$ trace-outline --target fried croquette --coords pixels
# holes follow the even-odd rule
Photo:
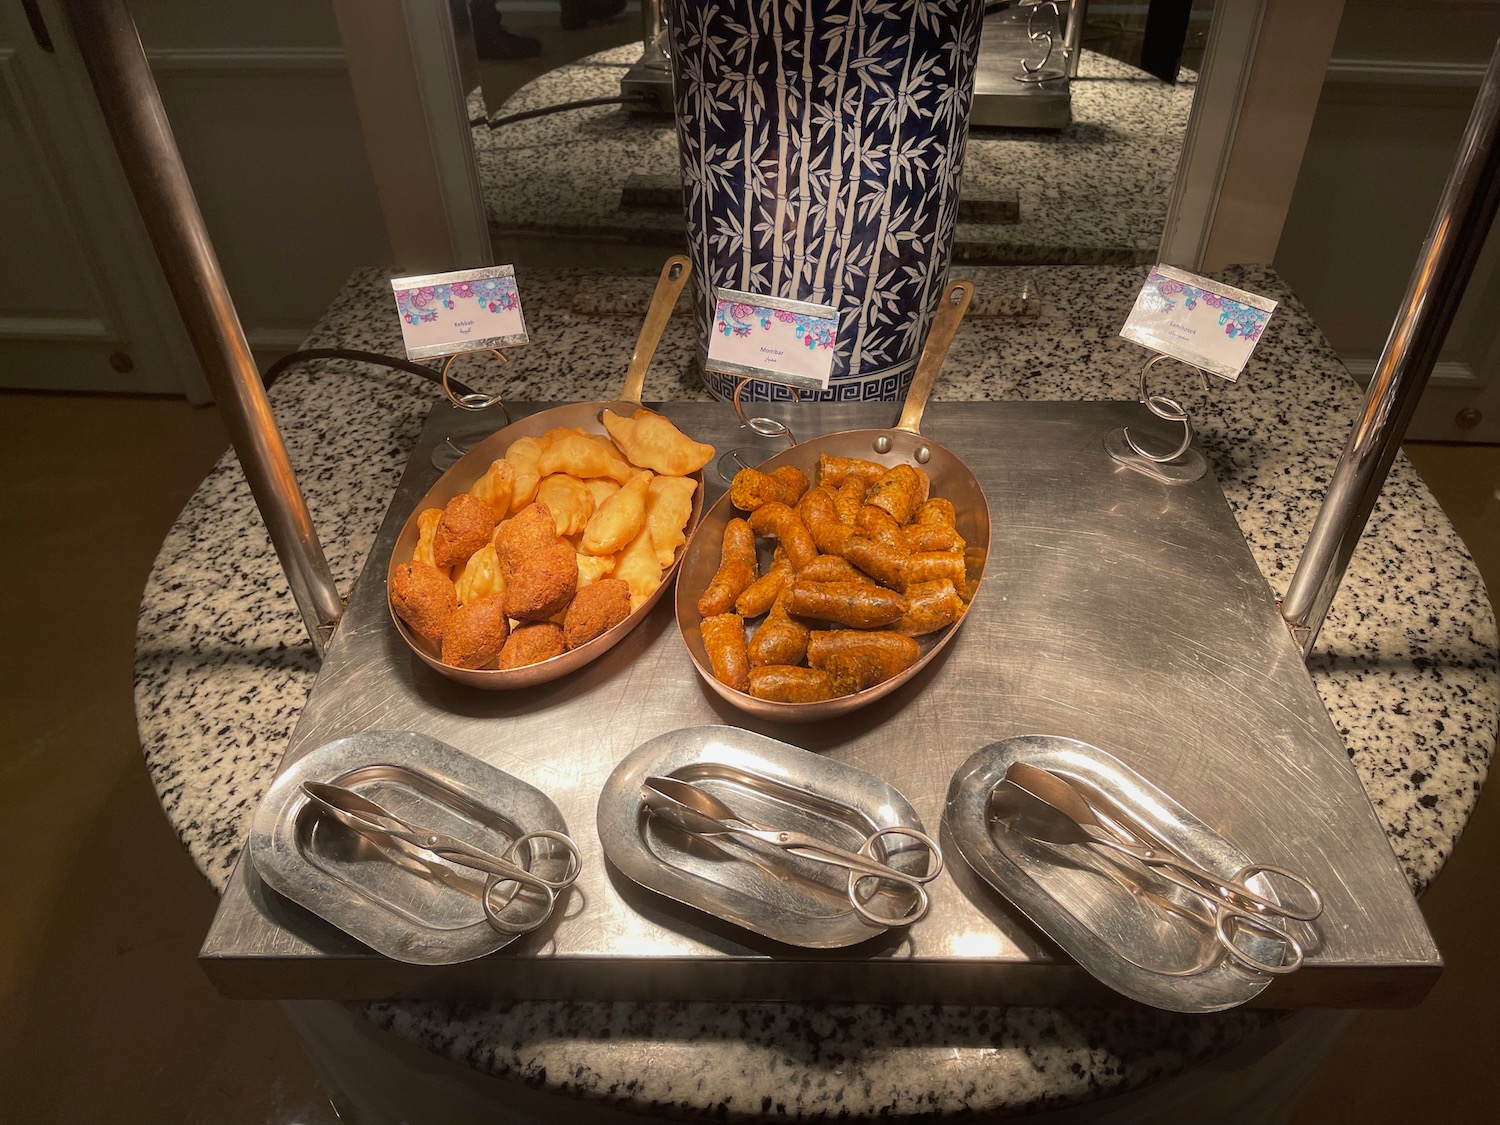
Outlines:
[[[453,585],[443,572],[426,563],[414,562],[398,565],[392,578],[389,593],[392,609],[417,633],[429,641],[438,642],[458,604]]]
[[[502,597],[490,596],[460,606],[452,615],[442,636],[441,659],[445,665],[467,669],[475,669],[494,663],[510,634]]]
[[[575,550],[568,541],[558,536],[553,516],[545,504],[534,501],[501,526],[496,536],[496,548],[505,589],[506,610],[510,617],[526,621],[546,621],[564,609],[577,590],[579,570]]]
[[[489,541],[495,529],[496,520],[489,503],[469,493],[462,493],[452,498],[445,507],[434,533],[432,548],[434,564],[439,567],[450,567],[466,560]]]
[[[628,583],[618,578],[605,578],[579,589],[568,609],[563,623],[564,641],[568,649],[577,649],[625,620],[631,612],[631,591]]]
[[[499,655],[499,668],[503,670],[528,666],[564,654],[565,648],[563,628],[551,621],[519,626],[511,632]]]

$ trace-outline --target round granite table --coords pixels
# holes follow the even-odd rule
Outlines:
[[[1071,87],[1072,123],[1061,129],[973,128],[968,139],[953,255],[959,265],[1054,264],[1150,264],[1156,260],[1196,85],[1196,75],[1186,71],[1172,86],[1124,63],[1085,49]],[[623,255],[675,251],[684,241],[676,135],[669,117],[634,115],[617,105],[570,110],[473,132],[473,142],[489,227],[507,262],[550,262],[559,245],[571,242],[591,255],[581,261],[625,264]],[[496,118],[584,100],[619,96],[621,78],[641,54],[639,43],[598,53],[542,75],[523,87],[490,116]],[[1001,202],[1018,204],[1017,216],[1005,222],[998,217]],[[484,114],[482,98],[471,97],[471,117]]]
[[[1256,1009],[1189,1017],[1136,1007],[1102,1010],[920,1005],[398,1001],[340,1006],[349,1018],[433,1060],[555,1104],[559,1119],[596,1121],[619,1110],[707,1119],[1007,1116],[1060,1107],[1123,1105],[1279,1032],[1298,1018]],[[1399,456],[1309,661],[1314,680],[1414,893],[1434,880],[1467,821],[1488,770],[1500,704],[1495,618],[1472,559],[1410,464]],[[145,760],[165,810],[194,862],[220,891],[232,873],[253,811],[271,782],[318,665],[235,456],[229,452],[204,482],[167,537],[143,596],[137,636],[136,702]],[[1361,396],[1294,294],[1266,267],[1227,270],[1222,280],[1282,302],[1243,378],[1191,403],[1203,446],[1263,575],[1283,593]],[[1143,353],[1117,335],[1145,271],[1104,265],[971,270],[979,296],[950,354],[938,399],[1131,399]],[[417,378],[339,360],[305,365],[276,383],[270,398],[340,588],[355,581],[436,390]],[[514,351],[505,390],[515,400],[568,401],[614,397],[656,274],[519,270],[533,345]],[[384,276],[367,270],[353,276],[307,344],[400,354],[400,338]],[[670,324],[647,382],[647,399],[707,398],[691,370],[691,318]]]

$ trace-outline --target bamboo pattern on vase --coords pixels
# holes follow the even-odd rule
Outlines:
[[[835,306],[840,312],[839,340],[828,399],[899,399],[904,393],[948,271],[982,16],[982,0],[667,0],[689,254],[693,257],[700,361],[711,331],[716,287]],[[789,398],[785,387],[756,380],[744,392],[748,399]],[[712,392],[728,398],[737,380],[711,372],[704,375]]]

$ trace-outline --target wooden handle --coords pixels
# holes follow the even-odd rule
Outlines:
[[[664,330],[671,316],[679,295],[692,273],[691,261],[685,256],[676,255],[666,260],[644,319],[633,355],[628,368],[621,396],[622,401],[641,403],[645,376]]]
[[[905,401],[903,411],[896,427],[907,432],[918,433],[921,418],[931,391],[940,372],[950,345],[972,298],[974,286],[968,280],[949,282],[933,316],[921,356]]]

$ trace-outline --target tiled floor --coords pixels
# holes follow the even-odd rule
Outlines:
[[[136,738],[130,672],[136,604],[157,547],[182,504],[227,442],[216,411],[169,400],[0,394],[0,526],[7,528],[12,579],[0,717],[0,850],[6,857],[0,944],[0,1118],[17,1122],[290,1123],[325,1125],[336,1120],[277,1007],[218,998],[194,961],[214,908],[214,896],[178,845],[148,783]],[[1480,1121],[1500,1048],[1500,976],[1491,939],[1500,921],[1500,799],[1491,791],[1423,907],[1449,965],[1431,997],[1416,1010],[1363,1014],[1319,1075],[1296,1122]],[[1492,590],[1500,587],[1500,447],[1420,446],[1411,452],[1485,569]]]

